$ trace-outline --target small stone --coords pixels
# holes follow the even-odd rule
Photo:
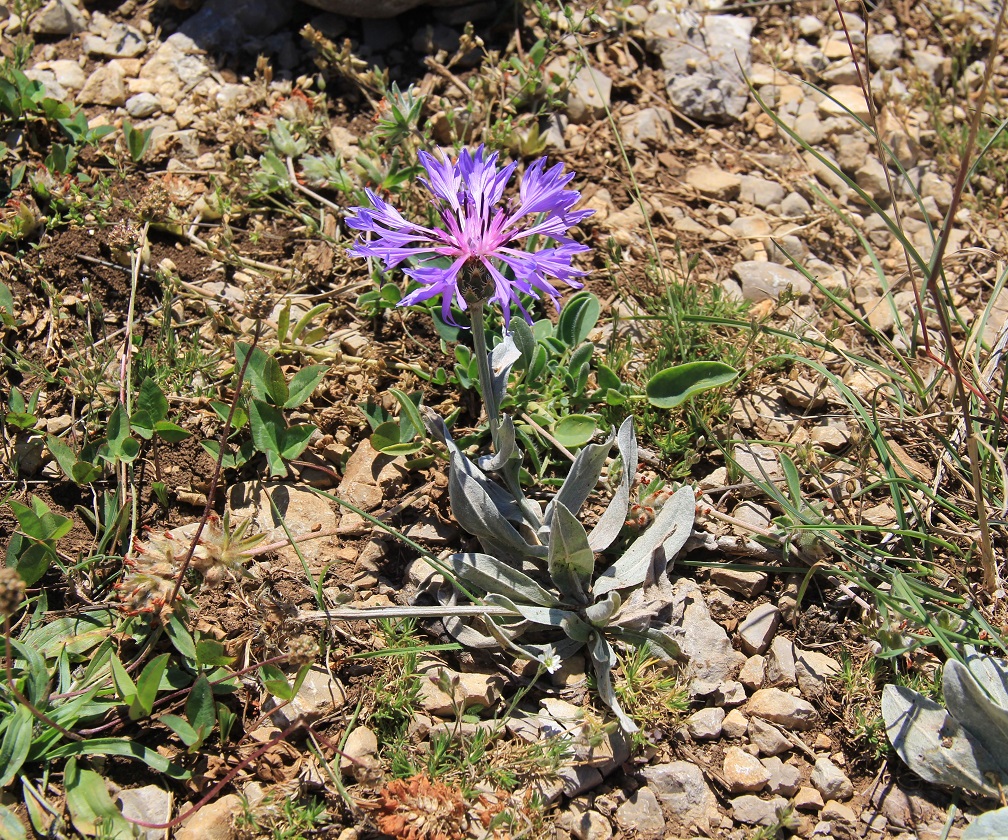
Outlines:
[[[76,4],[67,0],[50,0],[31,18],[30,30],[33,35],[48,37],[62,37],[86,30],[87,24],[83,14]]]
[[[601,785],[604,780],[603,774],[595,767],[578,764],[562,766],[558,771],[558,776],[564,781],[563,794],[570,799],[578,796]]]
[[[41,65],[52,72],[58,84],[68,90],[80,90],[86,82],[86,76],[83,70],[77,62],[67,59],[58,59],[50,62],[46,62]]]
[[[798,22],[798,30],[802,37],[808,39],[813,39],[819,37],[823,31],[825,26],[823,22],[819,17],[812,15],[803,15]]]
[[[869,109],[862,89],[856,85],[839,84],[831,86],[827,91],[828,96],[823,99],[818,105],[819,113],[826,117],[848,117],[852,114],[856,117],[867,122],[870,116]]]
[[[606,817],[594,810],[590,810],[578,815],[574,815],[569,830],[571,836],[577,840],[610,840],[613,833],[610,822]]]
[[[77,103],[83,105],[100,105],[116,107],[126,104],[126,93],[125,78],[123,72],[115,62],[101,65],[90,75],[76,98]]]
[[[762,756],[776,756],[791,749],[793,745],[789,739],[776,727],[757,717],[751,717],[748,732],[750,740],[758,749]]]
[[[885,167],[874,157],[868,157],[854,173],[856,183],[873,199],[883,205],[889,201],[889,185],[887,180]]]
[[[788,218],[802,218],[811,213],[812,208],[806,199],[796,192],[791,192],[781,201],[781,216]]]
[[[770,576],[766,572],[737,570],[723,568],[711,569],[710,577],[711,582],[723,588],[736,593],[746,598],[752,598],[757,596],[765,590]]]
[[[773,641],[767,658],[766,681],[771,686],[787,688],[796,684],[796,672],[795,657],[792,641],[782,636],[776,636]]]
[[[871,63],[875,68],[891,69],[897,67],[900,62],[902,51],[902,40],[896,35],[889,33],[876,33],[866,40],[868,56]]]
[[[766,786],[770,793],[790,798],[795,795],[799,788],[801,780],[801,771],[795,766],[784,762],[776,756],[770,756],[761,761],[771,775]]]
[[[946,57],[922,50],[912,50],[911,54],[915,68],[934,88],[941,88],[944,84],[948,70],[947,65],[950,63]]]
[[[426,663],[420,670],[426,676],[420,683],[420,699],[423,709],[430,714],[443,717],[455,715],[460,708],[464,710],[474,706],[487,708],[496,703],[504,680],[499,674],[455,673],[436,661]],[[453,696],[445,692],[441,687],[442,671],[450,683],[455,683]]]
[[[744,299],[753,302],[765,300],[776,300],[783,290],[790,288],[793,294],[800,298],[807,297],[811,290],[811,282],[798,271],[775,263],[750,260],[736,263],[732,268],[732,272],[741,284]]]
[[[722,734],[726,737],[733,739],[737,739],[742,737],[747,733],[749,722],[749,718],[738,708],[730,710],[726,715],[722,727]]]
[[[743,478],[759,483],[764,482],[772,482],[783,477],[783,471],[776,450],[760,443],[738,443],[734,448],[733,455],[736,467],[743,474]]]
[[[649,107],[637,111],[620,121],[621,135],[627,148],[639,151],[646,151],[651,148],[663,148],[667,142],[669,133],[674,124],[672,115],[667,109],[656,107]]]
[[[803,140],[811,146],[818,146],[826,137],[826,129],[816,113],[807,113],[799,115],[795,120],[793,127],[795,133]]]
[[[572,124],[590,123],[605,116],[611,102],[612,80],[601,71],[586,65],[577,74],[572,81],[568,94],[567,115]]]
[[[678,824],[684,831],[697,831],[705,836],[711,835],[711,816],[717,814],[717,802],[705,779],[703,772],[697,765],[684,761],[676,761],[665,764],[647,766],[641,772],[647,783],[647,789],[653,791],[672,819],[673,824]]]
[[[726,708],[730,708],[738,706],[745,702],[746,698],[746,694],[744,686],[740,682],[733,680],[729,680],[721,683],[713,693],[712,698],[716,705]]]
[[[779,816],[788,806],[787,800],[780,796],[776,796],[769,800],[764,800],[752,793],[731,799],[733,819],[738,822],[753,825],[773,826],[779,821]]]
[[[649,787],[643,787],[630,796],[616,811],[616,822],[624,832],[633,832],[637,837],[646,838],[664,838],[666,825],[661,806],[656,796]]]
[[[770,722],[788,728],[799,730],[807,730],[818,724],[818,715],[814,707],[805,700],[787,693],[777,688],[765,688],[756,691],[750,699],[747,708],[749,715],[761,717]]]
[[[835,800],[829,800],[824,805],[820,814],[820,818],[825,821],[839,821],[851,826],[857,824],[857,817],[854,812],[850,807]]]
[[[722,201],[733,201],[738,198],[741,187],[741,178],[737,175],[725,171],[714,165],[702,165],[691,168],[686,175],[686,182],[705,197]]]
[[[803,411],[814,411],[823,408],[827,401],[823,388],[816,385],[804,377],[799,377],[778,386],[778,393],[784,401],[790,405]]]
[[[813,444],[828,452],[835,452],[841,450],[850,443],[851,435],[848,425],[842,418],[829,418],[821,421],[811,428],[810,439]]]
[[[339,765],[342,776],[351,775],[361,783],[373,777],[376,772],[380,772],[377,759],[378,745],[377,737],[373,730],[365,726],[358,726],[350,732],[341,748],[341,753]]]
[[[817,651],[809,651],[801,650],[795,647],[795,663],[797,683],[804,696],[810,697],[822,694],[825,689],[828,678],[839,675],[841,671],[841,666],[834,658]]]
[[[781,202],[785,196],[784,188],[778,183],[758,176],[742,175],[741,179],[739,199],[750,203],[757,207],[765,209],[774,204]]]
[[[821,756],[816,762],[811,775],[810,781],[826,800],[834,799],[844,801],[850,799],[854,793],[853,784],[847,775],[828,758]]]
[[[821,794],[815,788],[807,786],[803,786],[798,789],[794,796],[794,804],[796,809],[802,811],[818,811],[822,808],[824,803]]]
[[[753,691],[761,687],[764,681],[765,675],[765,659],[762,655],[756,654],[749,657],[740,671],[738,678],[740,683],[749,691]]]
[[[716,739],[720,737],[722,730],[722,725],[726,715],[724,709],[716,707],[700,709],[688,717],[685,724],[688,733],[693,740],[698,741]]]
[[[270,719],[277,727],[288,727],[300,718],[310,722],[318,719],[327,713],[342,708],[347,699],[343,684],[321,667],[316,666],[309,669],[296,695],[288,704],[276,698],[268,698],[264,705],[267,711],[272,708]]]
[[[942,214],[948,210],[953,198],[953,188],[948,182],[931,172],[927,172],[921,178],[920,192],[923,198],[933,197],[937,206]]]
[[[738,631],[743,651],[749,654],[761,654],[766,651],[781,620],[780,611],[775,604],[768,603],[754,607],[738,627]]]
[[[235,818],[244,812],[244,802],[238,794],[227,794],[204,806],[183,822],[173,835],[176,840],[232,840],[236,835]]]
[[[741,793],[758,792],[764,788],[770,777],[770,773],[757,758],[739,747],[730,746],[725,751],[722,769],[722,773],[730,792],[734,794]]]
[[[140,788],[124,789],[116,794],[115,801],[128,821],[158,824],[165,824],[171,821],[173,796],[156,785],[148,785]],[[145,840],[162,840],[166,835],[165,829],[147,828],[139,828],[139,836]]]
[[[126,101],[125,106],[128,114],[134,119],[141,119],[152,116],[160,110],[159,100],[154,94],[146,92],[142,92],[132,96]]]

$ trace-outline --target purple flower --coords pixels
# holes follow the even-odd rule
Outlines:
[[[389,269],[410,260],[404,272],[422,286],[404,297],[399,305],[406,306],[442,295],[442,318],[453,325],[450,309],[453,299],[462,311],[468,307],[464,291],[482,279],[494,289],[488,300],[498,302],[509,325],[512,302],[530,323],[531,318],[518,299],[521,291],[537,299],[547,295],[557,306],[560,293],[548,278],[554,278],[574,288],[582,288],[578,278],[586,274],[572,266],[573,255],[590,250],[567,236],[568,229],[590,216],[593,210],[572,210],[581,197],[578,191],[565,189],[575,173],[565,173],[562,162],[547,170],[545,157],[533,162],[522,176],[518,196],[502,204],[502,198],[517,164],[511,163],[498,170],[496,151],[485,158],[482,144],[474,153],[464,150],[456,163],[437,159],[423,150],[418,155],[428,177],[419,179],[433,195],[443,226],[430,228],[409,221],[371,190],[366,191],[371,207],[353,207],[345,223],[351,228],[374,236],[366,240],[360,239],[349,252],[353,256],[377,258]],[[527,250],[532,237],[553,242],[549,247]]]

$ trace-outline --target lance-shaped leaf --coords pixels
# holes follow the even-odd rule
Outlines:
[[[520,457],[521,455],[516,445],[516,436],[513,422],[510,416],[506,414],[502,416],[499,431],[498,440],[499,450],[490,456],[484,456],[477,460],[480,469],[487,472],[499,470],[513,457]]]
[[[515,602],[504,596],[491,594],[484,599],[487,604],[497,606],[502,606],[515,611],[528,620],[539,625],[561,629],[568,637],[583,643],[587,641],[594,631],[592,627],[586,623],[573,611],[561,609],[557,607],[543,607]]]
[[[611,646],[601,633],[595,633],[588,645],[596,677],[596,686],[600,699],[612,710],[624,732],[629,733],[637,732],[638,728],[634,722],[623,712],[615,693],[612,682],[611,673],[616,664],[616,656]]]
[[[977,817],[962,833],[961,840],[1004,840],[1008,835],[1008,806],[985,813]]]
[[[622,600],[619,594],[615,591],[608,592],[606,597],[589,606],[584,612],[585,616],[589,623],[598,628],[603,628],[607,627],[613,615],[619,610]]]
[[[470,624],[459,617],[451,615],[451,607],[457,606],[457,591],[454,586],[444,585],[438,589],[437,596],[439,602],[445,609],[445,614],[441,620],[447,632],[463,646],[475,649],[490,649],[509,645],[510,641],[519,636],[527,629],[529,623],[522,618],[509,623],[502,619],[497,621],[487,615],[484,621],[492,635],[482,634]]]
[[[594,551],[602,551],[609,547],[619,534],[625,523],[629,506],[630,490],[635,480],[638,460],[637,445],[632,418],[628,417],[621,425],[616,437],[622,463],[622,470],[620,484],[602,515],[589,535],[589,543]]]
[[[556,502],[548,550],[548,568],[550,576],[559,592],[580,604],[589,604],[588,594],[594,569],[594,553],[589,545],[586,531],[571,511],[563,503]]]
[[[548,504],[543,517],[544,531],[552,527],[555,507],[561,504],[576,515],[597,484],[615,434],[611,431],[605,442],[585,445],[577,455],[563,484],[552,501]]]
[[[682,546],[691,533],[695,517],[695,497],[690,486],[684,486],[669,498],[649,528],[635,540],[623,555],[597,578],[593,587],[593,592],[596,598],[612,590],[637,587],[647,580],[652,569],[655,551],[672,538],[669,547]],[[665,564],[670,559],[663,549]]]
[[[959,787],[994,798],[999,795],[999,788],[988,779],[1000,779],[1001,767],[984,746],[937,703],[906,687],[887,684],[883,690],[881,709],[888,738],[898,754],[914,773],[927,781]]]
[[[522,355],[512,335],[507,334],[501,342],[490,352],[490,360],[492,384],[496,404],[500,405],[504,398],[510,370]]]
[[[1001,708],[1008,709],[1008,663],[1003,659],[980,653],[971,646],[965,646],[965,662],[971,674],[984,689],[992,700]]]
[[[981,742],[992,755],[1002,759],[1001,777],[1008,783],[1008,711],[994,703],[966,666],[950,658],[944,666],[942,678],[943,693],[948,712],[967,730]]]
[[[450,467],[472,476],[479,484],[506,518],[514,522],[522,521],[521,513],[517,504],[507,491],[488,479],[483,472],[464,455],[455,443],[443,420],[437,413],[425,406],[420,406],[420,412],[430,434],[445,444],[448,450]]]
[[[519,570],[490,555],[475,552],[454,554],[447,559],[456,576],[462,581],[473,585],[486,592],[501,595],[519,602],[533,604],[544,607],[557,606],[561,602],[530,577]]]

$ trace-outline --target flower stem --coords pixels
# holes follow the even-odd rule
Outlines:
[[[481,300],[470,305],[470,316],[480,383],[482,395],[488,416],[492,441],[495,451],[499,451],[499,440],[500,418],[499,409],[493,387],[490,359],[486,344],[484,314],[484,304]]]

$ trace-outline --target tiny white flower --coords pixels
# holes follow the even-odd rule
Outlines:
[[[544,669],[550,674],[556,673],[561,667],[563,663],[561,659],[555,650],[552,645],[547,645],[544,649],[543,654],[536,659]]]

